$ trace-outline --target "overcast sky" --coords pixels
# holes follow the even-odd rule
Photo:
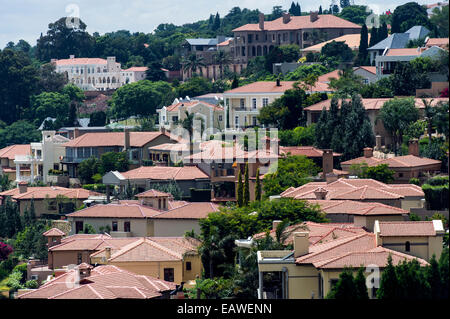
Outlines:
[[[219,12],[222,17],[228,13],[231,8],[237,6],[241,8],[256,9],[268,14],[274,5],[282,5],[284,9],[289,9],[292,0],[80,0],[76,1],[58,0],[0,0],[0,48],[4,48],[9,41],[16,42],[22,38],[34,46],[41,32],[45,34],[49,23],[55,21],[64,16],[73,16],[70,5],[75,5],[79,10],[79,15],[82,21],[87,24],[88,33],[98,32],[102,34],[113,31],[124,29],[134,32],[138,31],[148,33],[161,23],[172,23],[179,25],[196,21],[202,19],[207,19],[211,13]],[[408,2],[408,0],[391,0],[388,6],[384,5],[385,0],[355,0],[355,4],[368,4],[376,12],[382,12],[388,9],[392,10],[398,5]],[[324,8],[329,6],[331,0],[304,0],[298,1],[303,11],[318,10],[319,4]],[[438,0],[419,0],[419,3],[434,3]]]

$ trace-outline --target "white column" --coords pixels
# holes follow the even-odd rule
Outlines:
[[[258,299],[263,299],[263,272],[259,272],[259,282],[258,295]]]
[[[16,181],[19,182],[20,182],[20,164],[16,164]]]
[[[32,158],[30,168],[31,169],[30,176],[30,183],[33,183],[34,181],[34,164],[35,164]]]

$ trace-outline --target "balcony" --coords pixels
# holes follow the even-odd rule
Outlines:
[[[61,163],[80,163],[85,160],[89,158],[81,158],[70,156],[64,156],[62,160],[61,159]]]

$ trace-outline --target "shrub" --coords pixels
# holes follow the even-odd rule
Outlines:
[[[448,185],[449,183],[449,176],[436,176],[427,180],[426,184],[428,184],[434,186],[439,186]]]
[[[417,178],[411,178],[409,181],[410,184],[412,184],[420,186],[420,180]]]
[[[11,273],[6,282],[6,285],[12,289],[14,291],[24,288],[21,282],[23,278],[23,274],[19,271],[15,271]]]
[[[106,185],[104,184],[86,184],[82,186],[84,189],[98,192],[105,193],[106,191]]]
[[[25,283],[25,287],[29,289],[37,289],[39,285],[38,286],[38,282],[35,280],[29,280]]]
[[[449,208],[449,185],[438,185],[434,186],[429,184],[425,184],[421,187],[425,194],[426,204],[427,202],[427,208],[431,210],[440,210]]]

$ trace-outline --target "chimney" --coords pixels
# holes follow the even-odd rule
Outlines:
[[[334,172],[333,171],[333,151],[330,149],[324,149],[323,152],[322,158],[323,174],[325,178],[326,174]]]
[[[419,148],[418,139],[411,139],[409,142],[409,155],[419,156]]]
[[[311,10],[310,15],[310,21],[313,22],[314,22],[319,19],[319,16],[318,11],[312,12]]]
[[[280,223],[283,221],[280,220],[273,220],[272,229],[273,230],[275,231]]]
[[[73,135],[73,139],[75,139],[80,136],[79,130],[78,128],[74,128]]]
[[[376,135],[376,150],[381,150],[381,145],[382,147],[381,142],[381,135]]]
[[[278,77],[276,81],[276,86],[280,87],[281,85],[280,80]]]
[[[69,56],[70,59],[74,59],[76,57],[73,55],[69,55]]]
[[[128,128],[124,128],[124,150],[129,150],[130,148],[130,133]]]
[[[165,127],[161,127],[160,130],[161,134],[165,134],[166,132],[166,131]]]
[[[327,190],[321,187],[320,187],[318,188],[314,191],[314,195],[315,194],[317,200],[325,200],[326,198],[326,196],[328,192]]]
[[[111,257],[111,247],[106,247],[105,250],[105,256],[106,260],[109,260]]]
[[[309,233],[307,232],[296,232],[293,234],[294,240],[293,239],[294,251],[294,258],[296,258],[305,255],[309,253]]]
[[[364,156],[365,158],[369,158],[373,157],[373,149],[368,147],[367,147],[363,149]]]
[[[259,26],[260,30],[264,30],[264,22],[265,16],[264,18],[264,13],[259,13]]]
[[[90,276],[91,272],[91,270],[92,266],[87,264],[88,263],[83,263],[78,266],[79,278],[80,281]]]
[[[290,14],[288,13],[283,12],[282,15],[283,20],[283,24],[287,24],[291,19]]]
[[[18,183],[19,193],[22,194],[27,192],[27,189],[28,183],[24,181]]]

